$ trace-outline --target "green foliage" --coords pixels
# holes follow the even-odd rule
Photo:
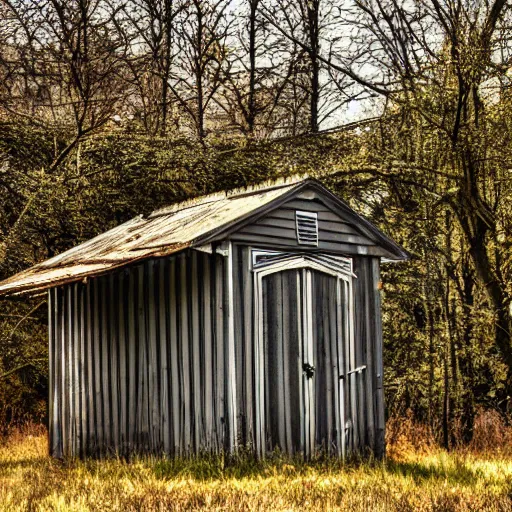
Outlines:
[[[407,151],[398,143],[404,128],[391,122],[380,127],[386,131],[350,132],[318,136],[307,136],[248,144],[243,140],[219,140],[209,147],[184,138],[151,138],[119,130],[91,136],[80,143],[63,165],[51,174],[46,173],[52,155],[48,147],[59,140],[29,126],[1,125],[0,146],[6,156],[0,183],[16,184],[16,193],[7,193],[0,207],[0,227],[4,240],[4,258],[0,260],[0,276],[5,277],[67,249],[139,214],[145,215],[158,208],[191,196],[237,187],[292,174],[308,173],[319,178],[333,191],[376,224],[413,254],[410,262],[383,265],[383,312],[385,349],[386,393],[389,413],[401,413],[409,409],[441,436],[445,427],[454,439],[460,429],[469,440],[476,405],[499,407],[504,404],[506,371],[493,342],[493,320],[484,290],[478,288],[463,239],[444,205],[421,188],[408,185],[409,173],[397,174],[394,155],[405,159]],[[25,417],[42,418],[47,389],[46,350],[45,306],[29,314],[41,298],[30,301],[4,302],[5,316],[0,317],[0,375],[24,364],[23,369],[0,380],[2,403],[8,404],[3,420],[18,422]],[[504,211],[503,225],[510,221]]]

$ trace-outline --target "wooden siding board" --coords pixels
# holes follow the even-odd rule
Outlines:
[[[271,211],[266,215],[256,220],[253,225],[273,226],[278,225],[285,229],[294,230],[296,229],[296,209],[277,208],[277,209]],[[343,232],[351,234],[361,235],[361,232],[356,229],[353,225],[342,219],[339,216],[332,212],[317,212],[317,217],[319,226],[322,225],[325,231]]]
[[[321,202],[314,200],[297,199],[293,199],[286,202],[281,208],[288,209],[317,212],[328,212],[331,210]]]
[[[243,232],[238,232],[233,234],[230,238],[234,242],[253,245],[257,247],[262,247],[274,250],[282,250],[299,249],[302,251],[312,251],[316,252],[321,251],[329,252],[346,255],[375,256],[385,256],[388,254],[378,246],[374,245],[366,245],[345,243],[331,242],[320,240],[318,246],[313,246],[299,245],[295,239],[272,236],[267,236],[260,234],[247,234]]]
[[[291,229],[286,229],[279,223],[274,223],[274,225],[265,225],[258,223],[245,227],[232,237],[235,239],[244,238],[251,239],[253,235],[264,236],[276,239],[282,239],[286,243],[301,246],[298,242],[296,233],[295,226]],[[323,230],[319,224],[318,233],[319,246],[321,247],[323,243],[328,244],[346,244],[366,246],[375,246],[375,242],[363,236],[347,233]]]

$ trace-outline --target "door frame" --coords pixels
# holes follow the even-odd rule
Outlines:
[[[353,281],[356,277],[352,270],[352,259],[323,253],[291,253],[251,249],[251,256],[254,285],[254,321],[255,328],[254,343],[255,379],[256,383],[255,396],[256,405],[255,412],[255,451],[261,458],[266,456],[265,422],[265,370],[263,279],[268,275],[289,270],[303,270],[302,290],[297,288],[301,298],[298,302],[300,308],[303,300],[307,305],[303,314],[299,314],[300,328],[298,332],[307,337],[307,341],[301,338],[300,342],[304,348],[303,359],[305,363],[313,363],[313,321],[312,303],[313,299],[311,271],[317,271],[335,277],[337,281],[336,325],[338,333],[345,332],[344,347],[339,344],[337,365],[339,374],[339,382],[335,411],[337,438],[337,455],[346,458],[346,416],[344,396],[345,390],[345,376],[355,365],[354,336],[354,310]],[[314,394],[313,379],[303,378],[303,398],[304,410],[300,409],[302,427],[311,422],[310,415],[315,410],[312,406]],[[305,456],[310,456],[315,447],[315,430],[302,428],[301,437],[301,447]],[[346,296],[347,314],[343,317],[342,306],[342,294]],[[346,325],[342,325],[344,317]]]

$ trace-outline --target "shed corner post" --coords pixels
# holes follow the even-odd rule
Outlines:
[[[380,258],[372,258],[372,288],[374,296],[374,344],[375,352],[376,394],[375,400],[376,402],[376,431],[375,456],[380,459],[384,458],[386,454],[385,431],[385,406],[383,382],[384,380],[383,357],[383,342],[382,329],[380,279]]]
[[[47,292],[48,318],[48,365],[49,369],[48,382],[48,389],[49,393],[48,400],[48,426],[49,448],[49,452],[50,456],[53,456],[53,445],[54,427],[53,423],[54,411],[54,399],[55,399],[53,387],[54,383],[53,366],[54,357],[53,354],[54,345],[53,340],[54,335],[53,318],[53,312],[52,289],[50,288]]]
[[[234,284],[233,245],[230,240],[227,245],[226,286],[227,311],[226,356],[226,369],[227,373],[226,377],[227,407],[227,415],[228,433],[229,437],[227,445],[230,453],[236,451],[238,443],[237,422],[236,358],[235,357],[235,336],[234,313]]]

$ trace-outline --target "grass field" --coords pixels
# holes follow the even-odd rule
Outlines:
[[[255,510],[281,511],[302,510],[399,511],[417,510],[426,511],[512,511],[512,457],[497,454],[486,456],[462,452],[445,452],[437,448],[419,451],[395,449],[385,462],[352,462],[345,465],[332,461],[317,461],[309,465],[278,459],[257,463],[248,459],[230,466],[218,458],[191,461],[150,458],[127,462],[119,460],[77,462],[73,461],[64,462],[53,460],[47,456],[47,439],[45,431],[32,432],[16,433],[0,444],[0,510],[13,511],[48,510],[71,511],[106,510]]]

